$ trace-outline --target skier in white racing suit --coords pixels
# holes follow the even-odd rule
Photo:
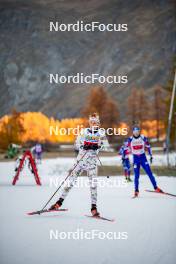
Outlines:
[[[77,137],[76,142],[76,148],[79,149],[79,153],[77,157],[77,164],[75,164],[74,168],[71,173],[68,179],[67,184],[64,188],[59,200],[55,204],[50,207],[50,210],[56,209],[60,208],[64,200],[73,186],[78,176],[84,171],[86,171],[88,175],[90,187],[91,197],[91,212],[93,216],[98,216],[99,214],[97,210],[97,170],[98,152],[107,146],[108,142],[105,133],[104,129],[99,128],[100,124],[99,116],[95,113],[89,117],[89,123],[90,127],[83,129],[81,134]]]

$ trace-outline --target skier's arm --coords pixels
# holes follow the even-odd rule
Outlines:
[[[125,150],[123,146],[122,146],[119,151],[119,155],[121,155],[121,156],[122,166],[125,160]]]
[[[77,136],[75,143],[75,149],[78,150],[82,149],[84,144],[83,131]]]
[[[123,147],[121,147],[118,153],[119,155],[123,155]]]
[[[104,132],[103,134],[102,132],[101,136],[100,141],[98,145],[99,145],[99,150],[103,150],[107,151],[110,146],[107,138]]]
[[[131,149],[131,145],[132,137],[128,138],[128,145],[127,143],[128,151],[129,153],[127,154],[133,153],[132,152]]]
[[[147,149],[148,153],[150,156],[150,162],[152,165],[153,159],[152,152],[150,144],[148,138],[144,137],[145,147]]]
[[[149,155],[152,156],[152,152],[151,147],[149,141],[147,137],[144,137],[145,147],[147,150]]]
[[[123,156],[122,157],[122,160],[125,159],[125,150],[123,146],[122,146],[119,151],[119,155]]]

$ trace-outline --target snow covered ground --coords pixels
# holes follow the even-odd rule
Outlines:
[[[0,217],[1,221],[0,228],[0,254],[1,264],[35,264],[39,263],[46,264],[71,263],[83,264],[81,263],[112,264],[118,263],[123,264],[148,264],[174,264],[176,256],[176,234],[175,230],[176,216],[176,199],[171,197],[158,194],[146,193],[145,188],[151,189],[150,182],[146,176],[142,176],[140,181],[141,191],[139,199],[131,199],[133,191],[133,183],[124,184],[124,177],[99,177],[98,200],[98,208],[103,216],[115,219],[115,222],[107,222],[85,217],[84,214],[89,214],[90,204],[90,195],[86,177],[79,177],[78,183],[83,184],[79,187],[74,187],[64,204],[64,208],[69,208],[69,212],[49,213],[38,216],[29,216],[25,213],[41,208],[46,202],[56,188],[52,183],[57,179],[64,179],[66,172],[73,162],[73,159],[61,159],[45,160],[39,167],[39,172],[43,186],[36,186],[33,176],[25,168],[16,186],[11,185],[12,177],[14,174],[14,162],[4,162],[0,163]],[[176,193],[176,178],[168,177],[158,177],[157,180],[160,187],[169,192]],[[114,235],[117,239],[107,239],[108,234]],[[109,158],[102,158],[102,162],[109,162]],[[86,234],[90,236],[93,239],[85,239]],[[79,234],[84,239],[77,239]],[[99,239],[103,237],[107,237],[104,239]]]
[[[167,166],[167,156],[163,154],[161,154],[157,153],[159,154],[154,154],[153,157],[153,165],[156,166]],[[102,163],[105,165],[121,165],[121,156],[119,155],[112,157],[101,157]],[[172,166],[176,166],[176,152],[174,152],[169,155],[170,163]],[[132,163],[132,158],[130,155],[130,159]]]

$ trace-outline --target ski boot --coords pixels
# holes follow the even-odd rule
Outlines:
[[[61,207],[64,200],[65,199],[60,198],[57,202],[50,207],[49,210],[57,210]]]
[[[139,191],[135,191],[134,194],[134,198],[137,198],[139,195]]]
[[[130,177],[126,177],[126,181],[128,182],[132,182],[131,178]]]
[[[159,193],[163,193],[163,191],[158,187],[156,187],[155,190],[155,192]]]
[[[91,211],[93,217],[99,217],[100,215],[100,214],[97,210],[96,204],[92,204]]]

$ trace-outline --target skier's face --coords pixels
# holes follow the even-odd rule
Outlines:
[[[134,136],[137,137],[140,135],[140,130],[134,130],[133,133]]]
[[[93,120],[89,121],[89,124],[91,128],[98,128],[99,127],[99,123]]]

